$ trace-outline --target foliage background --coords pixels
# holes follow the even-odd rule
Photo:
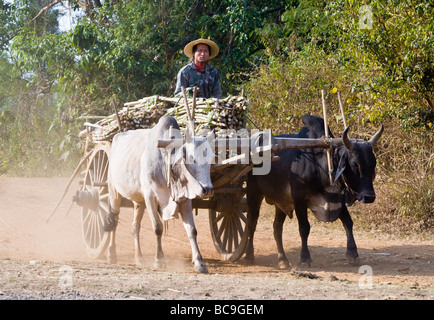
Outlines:
[[[304,112],[322,116],[321,91],[325,89],[331,128],[336,136],[343,130],[336,93],[341,92],[352,136],[356,138],[368,138],[384,123],[386,130],[376,149],[378,164],[376,187],[378,196],[375,204],[354,207],[355,217],[369,227],[385,226],[401,231],[427,230],[432,233],[434,214],[434,133],[434,94],[434,4],[429,0],[342,1],[236,0],[141,0],[116,1],[84,0],[59,1],[55,0],[0,0],[0,174],[24,176],[69,175],[81,157],[82,143],[76,135],[82,128],[82,115],[106,115],[112,112],[111,99],[121,103],[156,94],[172,96],[177,71],[189,61],[181,52],[185,44],[199,37],[211,38],[220,45],[220,55],[212,62],[222,73],[224,94],[237,94],[244,89],[250,101],[250,118],[261,128],[272,128],[275,133],[298,132]],[[59,19],[66,13],[72,13],[73,27],[66,30],[59,28]]]

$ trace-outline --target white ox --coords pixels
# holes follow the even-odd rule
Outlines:
[[[204,161],[214,155],[208,141],[202,137],[191,137],[186,133],[186,142],[181,148],[173,149],[169,155],[168,149],[158,148],[156,143],[160,139],[171,139],[169,132],[174,131],[179,133],[179,126],[175,119],[167,115],[162,117],[154,128],[137,130],[120,133],[114,137],[110,154],[108,184],[110,199],[110,211],[104,226],[106,231],[111,231],[110,242],[108,250],[108,261],[116,263],[115,233],[122,197],[126,198],[132,201],[134,205],[134,216],[132,227],[135,249],[135,259],[137,264],[142,264],[143,258],[140,247],[139,236],[141,220],[146,207],[149,214],[157,239],[157,247],[155,261],[155,268],[165,268],[165,264],[161,241],[163,230],[163,220],[177,218],[179,211],[190,242],[192,253],[192,261],[195,272],[208,273],[207,268],[202,259],[196,240],[197,232],[194,224],[191,199],[198,197],[212,197],[213,188],[210,176],[210,161]],[[209,153],[204,158],[204,150]],[[171,163],[167,164],[170,155]],[[168,167],[171,172],[168,176]]]

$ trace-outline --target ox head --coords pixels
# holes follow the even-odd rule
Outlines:
[[[351,205],[356,199],[363,203],[370,203],[374,202],[376,197],[373,185],[373,181],[375,178],[376,158],[373,152],[373,147],[380,138],[384,128],[382,126],[378,132],[368,141],[349,139],[348,136],[349,126],[344,130],[342,136],[343,146],[338,148],[335,154],[335,161],[337,164],[335,183],[341,176],[349,191],[351,198],[349,202]]]
[[[203,198],[213,196],[213,186],[211,181],[210,172],[211,164],[214,160],[215,155],[207,138],[199,136],[192,136],[187,128],[185,142],[181,147],[174,150],[172,165],[171,189],[172,197],[176,200],[184,198],[193,199],[197,197]]]

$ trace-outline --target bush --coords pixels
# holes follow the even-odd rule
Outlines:
[[[58,103],[51,103],[54,99],[53,95],[38,97],[31,89],[29,93],[12,102],[10,108],[4,108],[0,110],[0,174],[23,177],[42,176],[47,177],[70,173],[78,162],[80,157],[81,145],[77,135],[78,129],[77,125],[67,110],[61,109],[62,101],[57,94]]]

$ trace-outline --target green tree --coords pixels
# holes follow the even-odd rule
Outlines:
[[[336,74],[336,81],[328,86],[337,87],[338,81],[347,98],[348,107],[352,109],[354,116],[358,116],[360,111],[366,111],[366,118],[372,121],[388,115],[399,117],[403,126],[410,124],[432,126],[433,117],[434,67],[434,35],[434,8],[431,1],[417,0],[393,1],[370,1],[369,5],[355,1],[330,1],[309,0],[293,4],[282,16],[282,24],[270,24],[259,30],[269,55],[288,64],[296,63],[292,60],[309,59],[309,52],[324,51],[323,61],[327,60],[343,72]],[[367,111],[366,106],[369,101],[370,107]],[[301,56],[297,52],[304,52]]]
[[[39,20],[33,18],[45,11],[45,3],[32,1],[15,1],[9,9],[14,13],[16,29],[9,33],[2,33],[2,39],[13,39],[15,46],[19,43],[26,44],[26,50],[2,53],[0,61],[0,172],[22,176],[35,175],[50,175],[60,173],[70,165],[73,160],[77,161],[79,154],[70,154],[70,150],[78,150],[79,142],[76,136],[77,128],[73,125],[65,100],[64,92],[50,72],[49,65],[52,61],[48,58],[48,54],[57,44],[53,44],[53,35],[57,33],[57,12],[50,12],[43,19]]]
[[[285,8],[285,1],[272,1],[256,0],[249,3],[231,0],[207,1],[181,0],[147,1],[132,0],[127,2],[71,1],[76,10],[84,10],[84,14],[70,34],[61,34],[47,30],[42,36],[30,25],[25,25],[14,39],[14,53],[25,68],[35,70],[35,60],[41,59],[47,62],[47,70],[56,81],[60,81],[73,92],[80,92],[79,96],[73,99],[84,109],[91,113],[111,111],[110,103],[113,97],[123,102],[155,94],[169,95],[173,94],[177,72],[188,60],[182,53],[183,45],[198,37],[208,37],[214,39],[220,46],[222,54],[213,62],[223,73],[223,86],[227,93],[235,91],[241,80],[253,67],[251,58],[262,46],[254,31],[269,21],[275,20]]]
[[[57,9],[60,4],[60,0],[18,0],[12,3],[1,2],[0,13],[2,17],[8,17],[7,22],[0,30],[1,48],[8,51],[8,59],[13,64],[21,90],[16,96],[22,103],[5,102],[0,108],[9,111],[2,116],[3,128],[13,125],[18,133],[14,136],[2,136],[3,142],[25,154],[27,146],[17,141],[27,141],[19,136],[18,132],[26,132],[35,139],[49,139],[46,144],[53,146],[52,159],[63,161],[67,154],[65,141],[71,141],[71,154],[78,154],[77,143],[70,135],[71,130],[77,131],[78,115],[106,115],[112,112],[111,102],[114,98],[119,104],[155,94],[173,95],[177,71],[189,61],[181,52],[185,44],[199,37],[210,37],[220,45],[221,53],[213,62],[221,71],[225,93],[237,93],[240,83],[252,69],[256,53],[263,47],[254,30],[263,26],[269,21],[279,20],[280,14],[286,9],[286,1],[188,0],[175,1],[171,0],[121,1],[76,0],[66,1],[78,15],[74,30],[60,33],[57,22],[60,14]],[[30,162],[32,149],[30,145],[22,166]],[[59,138],[48,138],[48,133],[56,132]],[[13,160],[8,165],[8,170],[12,172]]]
[[[361,215],[364,222],[369,221],[374,225],[385,223],[412,231],[421,229],[432,230],[434,215],[432,182],[434,178],[433,167],[434,152],[433,111],[433,34],[434,8],[431,2],[422,0],[386,1],[370,1],[369,6],[359,1],[326,1],[308,0],[293,3],[282,16],[282,22],[267,25],[257,31],[265,46],[263,63],[246,84],[251,102],[251,117],[261,128],[273,128],[277,133],[298,131],[302,114],[307,112],[322,116],[321,90],[325,90],[329,115],[329,124],[335,133],[342,131],[337,94],[338,89],[342,95],[347,119],[351,127],[351,137],[366,138],[377,129],[380,123],[385,124],[386,128],[377,150],[378,177],[375,184],[379,195],[374,209],[363,209]]]

